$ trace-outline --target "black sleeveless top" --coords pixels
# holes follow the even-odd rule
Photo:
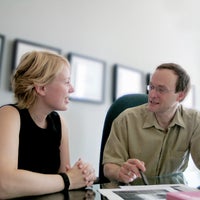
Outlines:
[[[18,164],[18,168],[46,174],[57,174],[60,166],[60,149],[59,149],[61,141],[61,123],[60,118],[57,112],[51,112],[47,117],[47,128],[45,129],[38,127],[32,119],[27,109],[19,109],[15,105],[11,105],[18,109],[19,112],[20,113],[21,123],[19,138],[19,149]]]

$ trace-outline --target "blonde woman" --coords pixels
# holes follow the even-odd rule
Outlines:
[[[94,170],[90,164],[83,162],[80,158],[71,168],[70,164],[68,138],[68,132],[66,124],[56,111],[66,111],[69,101],[69,96],[74,90],[70,82],[70,66],[68,62],[64,57],[48,52],[40,52],[34,51],[24,55],[21,59],[12,79],[12,86],[16,101],[16,104],[5,105],[0,108],[0,125],[1,129],[0,134],[0,199],[4,199],[25,196],[40,195],[62,191],[67,192],[68,190],[80,188],[86,186],[91,186],[96,178]]]

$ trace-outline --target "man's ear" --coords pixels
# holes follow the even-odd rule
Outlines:
[[[40,95],[41,96],[45,96],[46,92],[46,87],[44,86],[35,85],[35,89],[36,93]]]
[[[186,96],[186,93],[183,91],[182,91],[178,93],[178,101],[180,102],[184,100]]]

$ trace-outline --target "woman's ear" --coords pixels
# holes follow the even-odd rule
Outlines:
[[[46,92],[46,87],[44,86],[35,85],[35,90],[37,94],[41,96],[45,96]]]

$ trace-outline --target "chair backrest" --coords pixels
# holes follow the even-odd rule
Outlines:
[[[128,94],[121,97],[120,97],[115,101],[113,103],[110,107],[106,115],[106,118],[105,118],[103,130],[101,144],[100,152],[99,169],[99,181],[100,183],[104,183],[108,182],[108,179],[104,176],[103,169],[102,161],[103,159],[103,153],[105,145],[109,135],[113,120],[123,111],[128,108],[138,106],[140,105],[148,102],[148,98],[147,94]]]

